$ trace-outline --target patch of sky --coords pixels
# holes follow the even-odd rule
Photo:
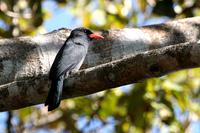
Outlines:
[[[42,5],[44,9],[45,10],[49,11],[51,13],[51,17],[46,20],[45,19],[44,26],[47,31],[48,32],[61,28],[69,28],[71,29],[76,27],[81,26],[81,21],[70,12],[70,8],[68,6],[60,7],[53,1],[44,1]]]
[[[0,28],[5,29],[3,30],[8,30],[8,26],[4,21],[0,20]]]

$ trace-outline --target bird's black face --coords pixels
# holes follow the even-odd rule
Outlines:
[[[77,28],[73,30],[72,29],[71,36],[74,37],[79,37],[86,38],[92,40],[90,39],[94,39],[99,40],[97,39],[101,39],[105,38],[97,34],[95,34],[91,31],[89,29],[83,28]]]

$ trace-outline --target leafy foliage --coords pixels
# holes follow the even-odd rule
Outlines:
[[[15,114],[14,118],[19,120],[13,125],[13,129],[18,132],[29,131],[36,131],[40,129],[48,130],[53,129],[59,132],[64,131],[70,131],[75,133],[82,132],[88,132],[106,130],[107,125],[112,125],[113,131],[118,133],[125,132],[135,132],[137,133],[150,131],[154,128],[158,128],[162,132],[163,127],[168,127],[169,132],[187,132],[191,123],[196,120],[200,120],[200,108],[199,104],[200,96],[200,69],[193,69],[181,71],[164,76],[160,78],[151,79],[132,85],[132,89],[125,91],[119,88],[85,97],[73,99],[69,99],[63,102],[58,110],[47,114],[46,110],[47,109],[39,106],[27,108],[12,112]],[[199,0],[132,0],[116,0],[118,1],[110,0],[74,0],[54,0],[54,2],[62,8],[66,6],[75,15],[81,20],[83,26],[98,30],[103,28],[107,29],[116,28],[131,27],[144,24],[148,21],[154,19],[159,19],[163,17],[170,19],[196,16],[200,14],[200,4]],[[50,14],[50,12],[44,10],[42,4],[45,0],[28,0],[18,0],[14,1],[10,0],[0,0],[0,22],[2,26],[0,28],[0,37],[10,37],[24,35],[33,35],[39,33],[43,30],[43,22],[47,19]]]

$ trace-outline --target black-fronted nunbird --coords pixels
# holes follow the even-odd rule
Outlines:
[[[49,111],[53,110],[59,106],[61,100],[64,80],[70,73],[71,72],[77,71],[81,66],[86,56],[88,50],[88,46],[91,44],[93,39],[103,39],[103,37],[99,35],[94,33],[88,29],[84,28],[77,28],[73,30],[72,30],[70,35],[65,42],[57,54],[50,70],[49,77],[51,81],[51,87],[49,91],[48,96],[45,102],[45,106],[48,106],[48,111]]]

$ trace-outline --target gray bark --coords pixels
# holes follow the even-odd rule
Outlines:
[[[65,82],[63,98],[70,98],[89,94],[115,87],[140,81],[148,78],[160,76],[166,73],[187,68],[199,67],[199,45],[198,41],[200,38],[200,17],[195,17],[181,20],[168,22],[164,24],[148,26],[139,28],[98,31],[106,38],[102,41],[96,41],[89,47],[89,51],[82,67],[82,70],[70,76]],[[61,29],[44,35],[40,35],[33,37],[23,37],[8,39],[0,39],[0,111],[12,110],[32,105],[43,103],[47,95],[49,86],[48,73],[56,54],[70,33],[70,30],[66,29]]]

